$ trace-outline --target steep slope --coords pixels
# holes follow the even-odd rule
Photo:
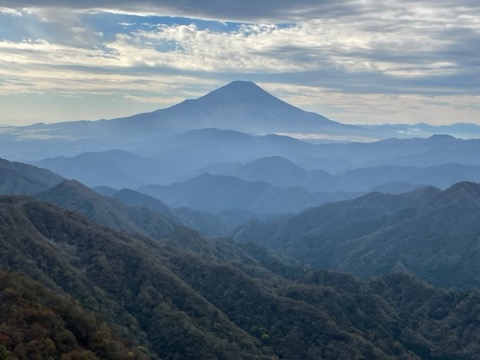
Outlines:
[[[16,194],[31,195],[44,190],[64,180],[62,177],[48,170],[22,163],[9,161],[4,159],[0,159],[0,194]]]
[[[480,214],[480,185],[463,181],[444,191],[432,188],[427,188],[400,195],[370,194],[354,200],[331,204],[309,210],[296,216],[270,223],[251,223],[237,230],[235,236],[237,240],[255,241],[277,248],[303,262],[324,268],[332,268],[345,270],[364,276],[379,274],[397,269],[410,271],[429,282],[438,286],[456,288],[476,288],[480,286],[477,263],[480,259],[480,253],[477,234],[480,230],[477,219]]]
[[[368,285],[348,275],[300,270],[294,282],[264,268],[260,262],[225,240],[206,240],[191,232],[184,231],[159,242],[129,237],[98,227],[76,215],[52,206],[25,198],[3,197],[0,202],[2,235],[0,239],[3,250],[0,262],[1,268],[22,271],[28,276],[34,276],[51,287],[67,292],[84,306],[98,311],[127,334],[153,351],[152,357],[194,359],[319,359],[357,358],[384,359],[421,359],[421,354],[409,345],[423,339],[412,327],[400,326],[401,320],[391,305],[369,289]],[[430,353],[439,350],[450,356],[472,356],[466,349],[448,349],[433,343]],[[428,312],[415,320],[422,323],[432,322]],[[466,343],[472,349],[476,340],[474,326],[472,336]],[[424,308],[435,306],[425,298]],[[406,283],[401,288],[408,293],[410,284]],[[460,319],[462,326],[466,321],[465,316]],[[445,327],[451,322],[443,321]]]
[[[117,200],[103,196],[93,191],[84,185],[74,180],[67,180],[42,193],[36,194],[36,198],[43,200],[69,210],[74,211],[99,224],[118,231],[147,235],[157,238],[165,237],[173,232],[179,227],[178,223],[174,223],[170,219],[159,213],[142,207],[129,207]]]
[[[226,358],[265,359],[255,340],[240,329],[187,285],[167,267],[168,252],[157,243],[145,238],[132,238],[98,226],[77,215],[47,204],[24,198],[2,197],[0,201],[1,227],[0,240],[3,251],[0,255],[1,268],[19,271],[56,289],[68,293],[88,309],[98,311],[110,322],[117,324],[143,344],[149,347],[162,358],[206,359],[218,357]],[[186,232],[184,236],[194,238],[195,234]]]
[[[402,338],[411,334],[405,333],[400,336],[400,341],[424,359],[473,359],[480,351],[479,335],[474,328],[479,324],[478,317],[480,313],[479,302],[479,292],[471,291],[461,294],[432,287],[404,273],[395,273],[373,279],[369,283],[370,288],[390,304],[400,317],[401,321],[401,327],[415,328],[418,335],[414,338]],[[455,338],[465,339],[466,340],[460,347]],[[429,299],[430,306],[425,306],[425,299]],[[465,314],[474,321],[466,320]],[[418,322],[419,318],[424,320]],[[471,326],[466,324],[470,322]]]
[[[42,285],[38,282],[21,275],[7,272],[0,270],[0,358],[25,360],[30,359],[115,359],[121,360],[132,359],[141,359],[146,360],[151,358],[144,348],[132,346],[132,338],[121,338],[118,329],[114,329],[110,326],[96,314],[86,310],[77,304],[69,296],[61,295]]]
[[[358,236],[380,228],[383,224],[380,220],[399,211],[412,207],[412,202],[418,201],[417,197],[401,196],[378,193],[371,193],[351,200],[341,201],[309,209],[296,215],[292,215],[270,222],[263,222],[255,221],[238,228],[233,235],[235,240],[256,242],[276,249],[280,249],[308,234],[319,234],[333,232],[341,232],[342,236]],[[329,258],[329,254],[325,254],[325,258]]]

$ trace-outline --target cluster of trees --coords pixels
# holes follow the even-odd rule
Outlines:
[[[86,310],[67,295],[61,295],[33,280],[18,274],[0,271],[0,360],[12,359],[39,360],[59,359],[64,360],[84,360],[107,359],[130,360],[136,359],[145,360],[150,358],[141,346],[134,346],[131,340],[120,337],[116,331],[96,314]]]

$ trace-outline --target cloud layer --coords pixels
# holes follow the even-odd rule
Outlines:
[[[379,3],[372,0],[338,2],[305,0],[299,1],[210,1],[200,6],[198,1],[106,1],[99,2],[27,1],[19,7],[16,1],[0,1],[0,96],[14,98],[0,113],[0,123],[11,122],[55,121],[87,117],[80,111],[65,118],[64,111],[56,115],[54,109],[28,115],[19,104],[40,95],[68,103],[72,97],[90,100],[92,95],[108,98],[108,104],[92,104],[100,116],[96,117],[92,108],[88,113],[89,118],[121,116],[117,110],[127,111],[148,110],[173,104],[184,98],[198,96],[231,80],[244,79],[255,81],[282,98],[306,109],[317,111],[338,121],[355,123],[402,122],[414,123],[425,121],[441,123],[464,122],[480,122],[479,95],[480,69],[480,4],[476,1],[425,0],[421,1],[392,0]],[[111,103],[122,102],[124,106],[110,112]]]

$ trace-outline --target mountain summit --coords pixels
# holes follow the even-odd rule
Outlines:
[[[254,83],[249,81],[234,81],[195,100],[198,104],[203,103],[211,103],[219,105],[221,104],[253,106],[258,106],[260,105],[277,107],[280,106],[291,108],[295,108],[294,107],[272,95]]]
[[[37,124],[25,127],[7,129],[5,133],[0,135],[0,149],[5,157],[34,159],[55,156],[59,154],[68,155],[86,151],[102,151],[112,149],[121,149],[131,151],[148,142],[154,144],[168,136],[192,130],[215,128],[223,130],[232,130],[249,134],[316,134],[323,138],[331,138],[345,140],[365,137],[372,138],[373,130],[357,126],[347,125],[332,121],[321,115],[302,110],[285,102],[270,94],[254,83],[246,81],[234,81],[205,95],[193,100],[186,100],[171,107],[150,112],[111,120],[65,122],[52,124]]]
[[[288,133],[314,133],[336,135],[359,135],[369,130],[359,127],[341,124],[330,120],[319,114],[304,111],[289,104],[279,99],[252,82],[246,81],[234,81],[197,99],[184,101],[169,108],[117,120],[125,124],[132,123],[159,129],[165,132],[178,132],[206,128],[213,128],[233,130],[253,134]]]

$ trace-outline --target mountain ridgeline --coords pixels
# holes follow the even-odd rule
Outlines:
[[[239,241],[253,241],[273,248],[304,263],[323,268],[337,269],[350,272],[360,276],[371,276],[393,271],[408,271],[437,286],[462,289],[479,288],[480,283],[477,264],[480,260],[480,253],[478,243],[479,224],[476,219],[480,216],[480,184],[462,181],[443,191],[432,187],[427,187],[399,195],[373,193],[351,200],[329,204],[271,222],[249,222],[235,231],[234,238]]]
[[[250,182],[260,181],[276,187],[300,187],[309,192],[331,193],[340,192],[355,195],[380,189],[389,192],[402,192],[427,185],[445,188],[461,181],[480,182],[480,160],[476,155],[480,150],[480,140],[462,140],[449,137],[436,137],[425,139],[388,140],[371,143],[325,144],[311,144],[283,136],[272,135],[256,137],[229,131],[207,129],[176,135],[151,145],[139,154],[123,151],[90,152],[71,157],[56,157],[33,163],[34,165],[47,168],[67,178],[74,178],[89,186],[108,186],[118,189],[125,188],[136,189],[150,185],[168,186],[189,181],[203,174],[227,176]]]
[[[11,162],[4,159],[0,159],[0,194],[21,194],[30,195],[47,189],[54,185],[59,183],[64,180],[62,177],[48,170],[22,163],[16,162]]]

